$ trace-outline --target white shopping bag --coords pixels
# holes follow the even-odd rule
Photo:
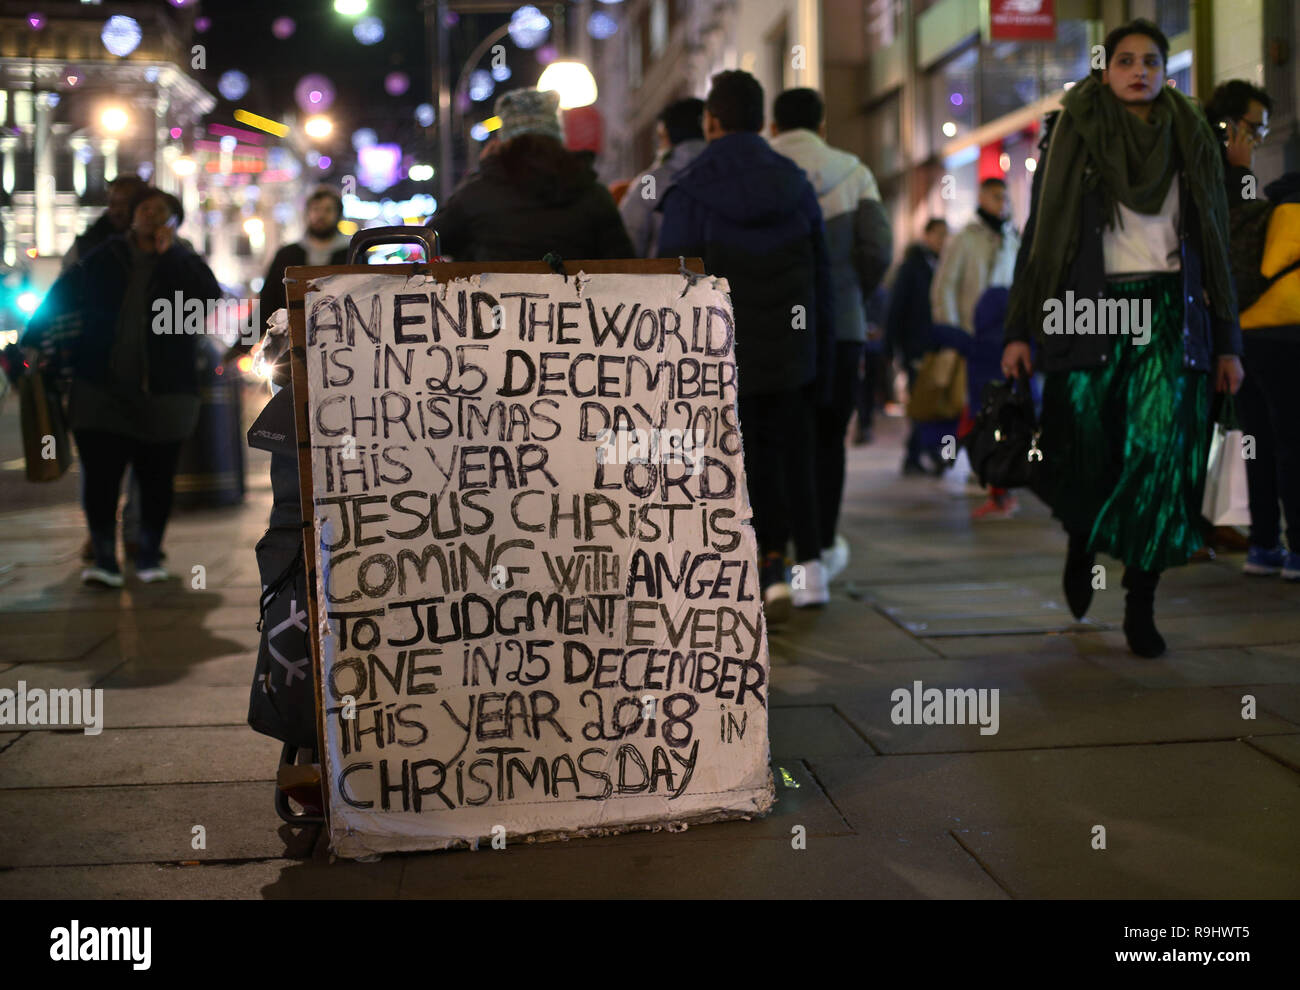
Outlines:
[[[1217,526],[1250,525],[1250,516],[1246,465],[1242,450],[1243,432],[1237,428],[1230,428],[1222,422],[1216,422],[1208,459],[1202,513],[1211,524]]]

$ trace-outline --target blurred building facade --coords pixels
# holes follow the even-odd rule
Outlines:
[[[186,217],[179,231],[208,262],[220,282],[235,294],[256,292],[268,252],[280,239],[300,234],[302,196],[310,176],[297,127],[286,141],[253,129],[207,121],[217,102],[190,70],[204,68],[207,52],[193,30],[194,6],[178,8],[159,2],[114,3],[109,6],[69,2],[40,4],[41,20],[33,22],[35,4],[0,1],[0,261],[10,268],[41,269],[43,288],[48,288],[48,268],[105,209],[108,181],[131,172],[180,198]],[[104,32],[111,16],[129,18],[109,40],[126,54],[112,54]]]
[[[973,214],[979,180],[994,174],[1007,179],[1016,225],[1026,220],[1041,118],[1056,106],[1067,87],[1088,73],[1091,51],[1113,27],[1139,15],[1153,20],[1171,40],[1168,74],[1174,85],[1203,101],[1222,80],[1242,78],[1263,86],[1275,100],[1271,135],[1257,153],[1256,169],[1262,183],[1300,165],[1300,131],[1295,110],[1300,87],[1300,14],[1292,0],[1057,0],[1039,5],[1051,12],[1055,38],[1049,41],[994,37],[984,19],[990,7],[1026,7],[1005,0],[705,0],[629,0],[622,6],[618,56],[594,64],[610,129],[605,172],[630,178],[654,157],[654,119],[664,105],[682,96],[705,96],[711,74],[725,68],[745,68],[761,81],[769,102],[783,87],[814,86],[826,97],[829,140],[858,155],[873,169],[892,218],[898,254],[933,214],[963,225]]]

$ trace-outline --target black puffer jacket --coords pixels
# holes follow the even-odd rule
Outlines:
[[[1179,174],[1180,242],[1182,276],[1184,367],[1209,372],[1217,356],[1242,354],[1241,330],[1235,316],[1230,322],[1216,317],[1205,302],[1199,231],[1199,217],[1191,192]],[[1080,242],[1057,294],[1060,299],[1070,290],[1076,298],[1103,298],[1106,281],[1103,247],[1103,209],[1099,190],[1084,195],[1081,207]],[[1060,371],[1103,366],[1109,362],[1114,339],[1106,335],[1041,334],[1041,326],[1020,326],[1007,322],[1004,342],[1039,340],[1039,363],[1044,371]],[[1034,235],[1043,169],[1035,171],[1030,212],[1016,264],[1017,277],[1024,269]],[[1046,117],[1039,162],[1044,161],[1057,112]]]
[[[636,254],[612,198],[585,162],[550,138],[523,134],[483,161],[478,172],[470,174],[427,224],[438,233],[440,250],[458,261],[539,261],[550,251],[571,259],[635,258]]]
[[[76,377],[101,386],[108,384],[119,311],[122,307],[131,271],[131,256],[126,234],[113,235],[57,279],[29,324],[22,340],[25,346],[39,347],[52,322],[58,317],[80,312],[81,330],[72,345],[71,364]],[[196,394],[199,390],[197,336],[176,327],[173,333],[149,332],[146,336],[148,376],[147,391],[153,394]],[[195,299],[204,304],[221,299],[224,294],[206,263],[196,254],[175,243],[159,256],[148,287],[148,299],[165,302],[170,312],[178,293],[184,303]],[[151,328],[156,324],[160,309],[152,307],[148,316]]]
[[[664,217],[659,244],[660,256],[700,256],[708,273],[728,279],[736,326],[735,351],[738,370],[738,395],[747,397],[797,388],[816,381],[818,397],[825,400],[835,351],[834,307],[829,261],[821,210],[812,186],[796,163],[775,151],[757,133],[733,133],[713,140],[669,188],[661,207]]]

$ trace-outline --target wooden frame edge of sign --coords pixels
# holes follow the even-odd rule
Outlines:
[[[458,262],[429,264],[310,266],[289,267],[285,274],[287,311],[289,320],[291,373],[298,456],[298,471],[303,547],[307,586],[308,640],[312,663],[318,756],[322,767],[322,787],[329,787],[324,765],[327,753],[323,711],[318,699],[323,697],[323,673],[318,641],[319,621],[316,596],[317,572],[314,532],[314,500],[306,359],[305,296],[312,280],[338,274],[367,274],[401,276],[429,275],[441,282],[487,274],[561,274],[544,262]],[[585,274],[680,274],[684,268],[682,259],[617,259],[613,260],[564,260],[565,278]],[[705,276],[702,259],[693,257],[684,260],[685,269],[695,275]],[[323,811],[329,828],[330,802],[326,793]]]

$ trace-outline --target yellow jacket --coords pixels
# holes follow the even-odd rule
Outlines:
[[[1240,324],[1243,330],[1262,327],[1300,325],[1300,269],[1295,269],[1273,283],[1250,307],[1240,314]],[[1260,269],[1262,275],[1271,278],[1280,271],[1300,260],[1300,203],[1286,203],[1276,206],[1269,222]]]

